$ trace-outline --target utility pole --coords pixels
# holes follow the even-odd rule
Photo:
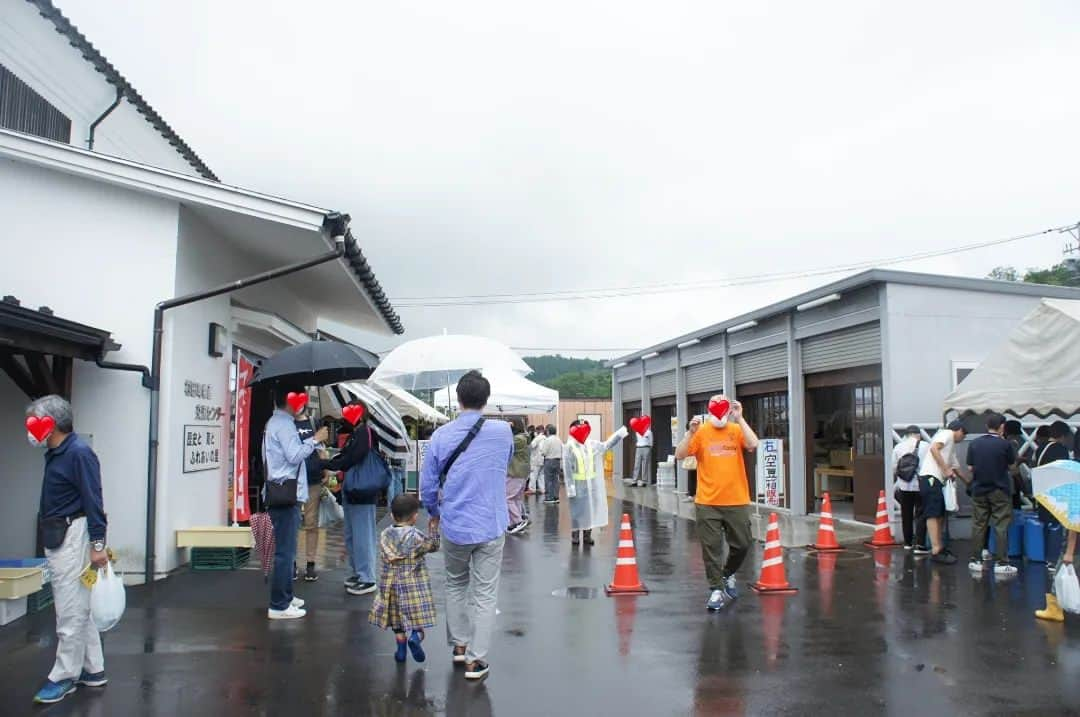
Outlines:
[[[1080,221],[1076,224],[1058,229],[1059,233],[1067,234],[1070,238],[1065,244],[1063,248],[1063,253],[1067,255],[1080,253]]]

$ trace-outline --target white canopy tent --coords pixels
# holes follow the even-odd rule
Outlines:
[[[1043,299],[1037,307],[1023,319],[997,350],[991,354],[946,397],[944,404],[945,411],[981,413],[992,411],[1018,416],[1031,415],[1046,417],[1052,414],[1068,417],[1080,414],[1080,329],[1080,301]]]
[[[557,408],[559,403],[559,395],[557,391],[537,384],[512,371],[483,371],[484,376],[491,382],[492,391],[485,413],[496,414],[512,414],[549,413]],[[441,389],[435,392],[434,404],[440,409],[449,410],[457,407],[456,383],[448,389]]]

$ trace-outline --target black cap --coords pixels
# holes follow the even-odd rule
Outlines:
[[[921,430],[919,426],[913,424],[908,426],[905,430],[905,434],[908,435],[921,434]]]
[[[966,430],[962,421],[958,419],[953,419],[947,426],[948,429],[953,431],[962,430]]]

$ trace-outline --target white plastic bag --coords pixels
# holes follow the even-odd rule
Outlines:
[[[1054,590],[1058,601],[1063,610],[1073,613],[1080,613],[1080,585],[1073,564],[1063,564],[1056,574],[1054,581]]]
[[[566,493],[568,498],[573,498],[577,497],[577,492],[575,484],[575,481],[572,479],[566,482]]]
[[[958,500],[955,480],[951,479],[945,482],[943,490],[944,495],[945,509],[948,512],[959,512]]]
[[[91,616],[98,631],[105,632],[116,626],[123,615],[126,605],[126,595],[122,578],[114,573],[112,563],[108,562],[105,568],[98,568],[98,578],[91,591]]]
[[[324,489],[319,497],[320,502],[318,516],[318,526],[321,528],[329,528],[334,526],[344,520],[344,514],[343,507],[339,505],[330,491]]]

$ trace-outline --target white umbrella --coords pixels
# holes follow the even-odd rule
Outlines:
[[[557,391],[540,385],[525,378],[518,374],[506,371],[490,371],[483,373],[491,384],[491,393],[485,413],[498,414],[548,413],[555,409],[559,402],[559,395]],[[448,409],[456,404],[456,385],[446,389],[441,389],[435,393],[435,403],[437,407]]]
[[[444,388],[456,383],[469,370],[496,370],[507,371],[524,376],[533,370],[509,347],[489,338],[469,335],[443,335],[423,338],[401,344],[383,359],[370,378],[381,383],[389,383],[408,390],[418,390]]]
[[[1034,498],[1051,513],[1069,530],[1076,531],[1080,530],[1080,463],[1070,460],[1060,460],[1031,470]]]

